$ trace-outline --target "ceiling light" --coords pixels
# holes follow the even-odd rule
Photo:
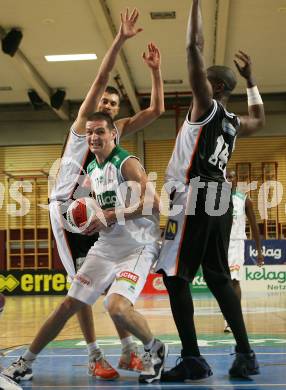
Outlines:
[[[0,91],[12,91],[12,87],[10,86],[0,86]]]
[[[176,17],[176,11],[162,11],[158,12],[150,12],[151,19],[175,19]]]
[[[77,61],[92,60],[96,60],[97,58],[96,54],[92,53],[87,53],[89,54],[78,54],[58,55],[46,55],[45,57],[46,61],[50,62],[54,62],[73,61]]]
[[[183,80],[181,79],[166,79],[162,81],[165,82],[163,83],[167,85],[176,84],[182,84],[183,82]]]

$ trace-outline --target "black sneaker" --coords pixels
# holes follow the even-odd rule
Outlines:
[[[151,383],[156,380],[160,379],[161,375],[168,353],[168,346],[157,339],[154,347],[149,351],[145,351],[142,357],[143,369],[140,374],[138,379],[140,383]]]
[[[28,362],[21,357],[15,362],[14,362],[8,367],[2,371],[2,375],[3,374],[8,377],[15,381],[25,380],[29,380],[32,379],[33,375],[31,365],[27,363]]]
[[[232,377],[241,378],[247,378],[251,375],[256,375],[260,373],[258,361],[257,360],[254,352],[252,351],[249,353],[242,353],[236,352],[235,355],[236,355],[234,360],[232,366],[229,371],[229,375]]]
[[[161,378],[161,382],[183,382],[186,380],[200,380],[205,379],[213,375],[212,371],[210,367],[206,361],[202,356],[196,357],[191,356],[189,357],[179,358],[180,362],[176,366],[170,370],[162,373]]]

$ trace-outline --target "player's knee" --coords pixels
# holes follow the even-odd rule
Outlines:
[[[105,303],[107,309],[110,315],[113,319],[114,320],[119,323],[124,322],[127,316],[128,311],[130,307],[130,303],[125,301],[127,301],[127,300],[119,295],[115,294],[112,294],[106,298]]]
[[[78,311],[79,311],[82,305],[83,304],[79,301],[71,297],[67,296],[64,300],[60,305],[59,309],[62,315],[66,317],[69,317],[76,313]]]

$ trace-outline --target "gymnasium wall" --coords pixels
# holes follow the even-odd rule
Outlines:
[[[19,127],[11,121],[6,130],[4,126],[0,144],[8,146],[0,146],[0,171],[12,172],[25,169],[40,170],[48,171],[53,161],[59,157],[67,129],[66,122],[44,122],[40,123],[24,122]],[[259,133],[259,137],[250,137],[237,140],[236,149],[230,162],[229,167],[235,167],[237,163],[251,162],[252,180],[258,180],[258,188],[262,182],[261,163],[269,161],[278,161],[278,179],[284,187],[286,183],[286,136],[279,136],[275,130],[270,130],[267,123],[267,134],[272,133],[277,135],[271,139]],[[157,172],[157,190],[161,192],[164,178],[164,174],[175,140],[174,118],[163,117],[148,127],[144,132],[143,142],[146,172]],[[135,154],[138,144],[136,135],[122,140],[122,145]],[[278,209],[279,223],[286,223],[285,206],[286,197],[284,193]],[[256,207],[257,220],[261,220],[257,206],[257,199],[259,190],[251,192]],[[3,206],[0,210],[0,229],[5,227],[5,214]],[[275,121],[268,119],[269,123],[277,125]],[[165,219],[163,217],[160,223],[164,223]],[[278,122],[282,128],[280,119]],[[23,146],[12,146],[14,145],[25,145]],[[165,193],[162,198],[165,199]]]
[[[47,209],[34,206],[40,204],[47,205],[48,195],[47,180],[45,174],[53,163],[60,155],[63,142],[70,124],[62,121],[33,121],[12,122],[1,122],[0,157],[1,187],[0,206],[0,242],[5,246],[7,228],[18,230],[20,225],[22,230],[35,228],[35,221],[38,229],[49,229],[49,222]],[[229,166],[234,167],[239,163],[251,163],[252,179],[257,180],[259,187],[262,181],[261,162],[273,161],[277,162],[278,170],[278,179],[284,188],[286,184],[286,125],[286,114],[268,114],[266,128],[255,137],[242,138],[237,140],[236,148]],[[144,162],[147,173],[157,172],[157,191],[161,194],[165,170],[173,148],[176,132],[175,127],[176,123],[171,111],[167,111],[165,115],[140,133],[122,140],[121,144],[133,154],[138,154],[139,149],[144,156]],[[13,203],[18,207],[17,202],[9,200],[8,196],[11,183],[18,178],[20,171],[23,179],[27,176],[31,177],[38,175],[37,179],[33,178],[31,192],[25,192],[24,196],[29,200],[31,205],[30,212],[22,218],[7,216],[7,203]],[[285,195],[284,193],[278,208],[278,218],[280,224],[286,224],[285,207]],[[253,199],[258,220],[260,222],[257,205],[258,192],[253,191],[251,195]],[[16,248],[21,246],[20,240],[25,236],[14,234],[14,242],[12,246]],[[59,265],[58,256],[55,250],[51,249],[54,253],[48,255],[53,258],[55,267]],[[0,265],[4,262],[5,253],[2,249],[0,256]],[[186,111],[181,113],[178,123],[183,123]],[[166,194],[162,191],[162,197],[167,208],[168,202]],[[38,269],[47,267],[46,261],[38,264]],[[166,217],[161,216],[161,226],[165,225]],[[35,240],[35,235],[28,236],[26,241]],[[30,260],[26,263],[21,262],[21,267],[27,268],[25,264],[31,264]],[[20,264],[15,254],[15,264]],[[18,174],[16,179],[8,176]],[[42,240],[48,240],[48,234]],[[42,242],[42,246],[48,245]],[[13,236],[9,236],[12,241]],[[22,248],[22,252],[26,250]]]

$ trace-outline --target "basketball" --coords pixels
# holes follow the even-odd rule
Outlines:
[[[1,292],[0,294],[0,313],[4,310],[5,302],[5,297]]]
[[[68,208],[66,215],[67,215],[67,220],[70,225],[75,228],[79,228],[82,223],[86,224],[87,227],[91,219],[95,214],[96,210],[96,202],[93,198],[89,197],[84,197],[86,198],[80,198],[73,201]]]

